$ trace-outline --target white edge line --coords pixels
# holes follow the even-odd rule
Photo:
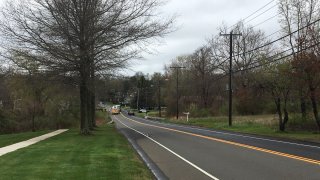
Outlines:
[[[167,123],[163,123],[154,121],[150,121],[155,123],[157,123],[156,124],[167,125],[174,127],[174,126],[183,128],[188,129],[192,129],[202,131],[210,132],[219,134],[223,134],[228,135],[241,137],[254,139],[267,141],[280,143],[294,145],[298,146],[302,146],[307,147],[320,149],[320,147],[318,146],[309,145],[297,143],[293,143],[284,141],[276,140],[269,139],[256,137],[244,135],[235,134],[231,133],[221,132],[213,130],[209,130],[203,129],[192,127],[188,127],[180,125],[173,124]],[[143,120],[145,120],[144,118]],[[151,120],[147,120],[149,121]]]
[[[211,178],[211,179],[218,180],[220,180],[209,173],[199,167],[186,159],[173,151],[165,146],[158,142],[152,138],[147,136],[141,132],[135,129],[130,127],[122,122],[115,116],[114,117],[115,119],[128,128],[144,136],[160,146],[176,156],[190,165],[196,169],[200,171],[204,174]]]

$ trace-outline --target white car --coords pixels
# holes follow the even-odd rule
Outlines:
[[[140,108],[139,113],[146,113],[148,111],[145,109],[141,109]]]

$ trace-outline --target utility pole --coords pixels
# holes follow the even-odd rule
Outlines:
[[[136,105],[137,103],[137,109],[139,112],[139,98],[140,92],[139,94],[139,89],[138,87],[137,94],[137,100]]]
[[[176,118],[178,121],[179,115],[179,72],[178,70],[186,67],[178,66],[173,66],[175,67],[170,67],[171,69],[175,69],[176,71]]]
[[[158,81],[158,103],[159,117],[161,117],[161,91],[160,78]]]
[[[231,31],[230,34],[221,34],[220,32],[220,36],[229,36],[230,42],[230,53],[229,70],[229,126],[232,126],[232,90],[233,92],[232,83],[232,64],[233,48],[233,36],[242,36],[242,34],[241,33],[237,34],[233,33],[233,31]]]

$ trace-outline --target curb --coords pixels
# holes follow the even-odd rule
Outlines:
[[[154,175],[156,179],[161,180],[167,180],[169,179],[159,168],[149,157],[142,149],[124,130],[120,130],[118,129],[128,140],[132,146],[136,151],[147,166],[151,171],[153,175]]]

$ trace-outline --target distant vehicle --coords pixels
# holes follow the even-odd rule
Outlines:
[[[135,114],[133,110],[128,110],[127,114],[131,116],[134,116]]]
[[[116,114],[120,114],[121,110],[121,106],[119,105],[114,105],[113,107],[112,105],[111,112],[112,115]]]
[[[141,109],[140,108],[139,113],[147,113],[147,110],[145,109]]]

